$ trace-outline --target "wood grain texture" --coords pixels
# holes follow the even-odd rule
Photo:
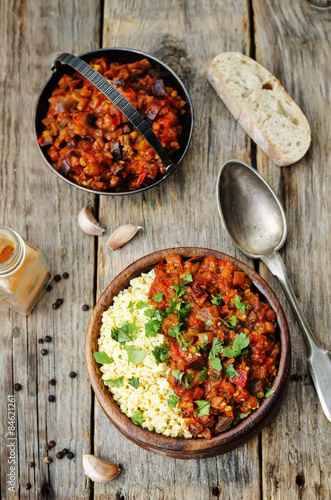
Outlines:
[[[307,116],[312,130],[312,144],[305,157],[293,166],[283,169],[277,167],[258,151],[257,161],[258,169],[279,195],[285,210],[289,229],[287,241],[282,253],[292,285],[314,333],[324,348],[331,348],[330,332],[331,322],[328,305],[324,302],[331,287],[330,246],[331,185],[330,170],[330,119],[330,42],[331,10],[316,7],[317,3],[322,6],[323,2],[286,2],[266,2],[254,0],[253,5],[255,19],[256,59],[277,77]],[[331,425],[324,415],[308,372],[306,349],[298,326],[280,287],[265,268],[261,266],[262,274],[273,287],[284,305],[292,335],[294,376],[290,385],[289,394],[279,416],[263,433],[263,497],[267,499],[329,499],[331,495],[330,462]],[[285,429],[284,438],[280,438]]]
[[[70,278],[53,284],[53,290],[45,294],[28,318],[19,316],[1,306],[0,360],[1,370],[1,419],[2,435],[1,498],[29,498],[44,498],[41,492],[42,485],[50,485],[51,494],[47,498],[90,498],[81,465],[82,449],[90,448],[91,391],[84,365],[84,337],[89,314],[81,311],[81,305],[86,302],[92,305],[93,295],[94,241],[77,228],[77,212],[92,198],[56,179],[44,165],[35,146],[32,127],[34,106],[37,96],[49,74],[54,57],[63,50],[82,52],[98,46],[99,6],[93,1],[61,1],[56,3],[33,1],[1,2],[1,71],[0,202],[1,224],[8,225],[41,249],[54,274],[69,271]],[[6,394],[13,394],[13,385],[16,381],[22,385],[22,390],[16,394],[17,413],[16,492],[10,495],[7,489],[8,457],[5,438],[6,418]],[[75,460],[55,460],[55,453],[64,447],[71,449],[75,454]],[[50,465],[44,464],[45,444],[54,439],[58,445],[48,453],[54,460]],[[59,310],[53,311],[50,305],[59,297],[65,301]],[[53,340],[48,344],[39,344],[37,339],[49,334]],[[71,370],[77,371],[77,379],[70,379],[68,375]],[[47,356],[42,356],[39,351],[44,347],[50,352]],[[57,382],[55,387],[50,387],[48,381],[54,377]],[[55,394],[55,403],[48,402],[48,394]],[[35,461],[35,468],[28,468],[29,461]],[[26,490],[27,482],[31,483],[31,490]]]

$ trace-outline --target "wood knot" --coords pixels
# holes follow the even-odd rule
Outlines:
[[[212,495],[216,497],[219,497],[220,493],[220,491],[218,487],[216,486],[212,488]]]
[[[322,9],[330,8],[331,6],[331,0],[308,0],[308,4],[309,3],[314,6],[319,8]]]
[[[158,48],[156,50],[156,55],[160,60],[166,64],[184,81],[189,79],[191,75],[191,67],[186,49],[184,45],[184,42],[170,35],[165,35],[159,42]],[[167,76],[164,71],[160,68],[155,68],[159,72],[161,79]]]
[[[303,473],[296,475],[296,484],[301,487],[303,487],[305,484],[305,477]]]

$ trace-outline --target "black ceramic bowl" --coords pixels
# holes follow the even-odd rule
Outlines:
[[[176,167],[183,159],[188,149],[191,139],[193,128],[193,106],[187,90],[182,82],[176,74],[166,65],[156,58],[138,50],[122,48],[102,48],[79,55],[86,63],[95,58],[105,57],[109,61],[117,61],[123,63],[131,63],[145,58],[149,60],[153,68],[157,70],[166,85],[175,89],[187,104],[185,108],[186,112],[180,117],[180,124],[183,130],[179,138],[180,148],[171,157],[172,161]],[[52,75],[41,92],[36,105],[34,127],[35,139],[40,153],[47,166],[57,175],[68,183],[75,187],[91,193],[114,196],[119,195],[133,194],[144,191],[158,184],[167,178],[175,169],[169,170],[162,177],[157,177],[156,181],[140,189],[121,192],[101,192],[82,187],[63,176],[53,167],[44,150],[39,144],[37,140],[42,134],[44,127],[42,120],[46,117],[49,106],[48,100],[55,88],[57,88],[60,78],[65,74],[71,75],[75,72],[69,65],[61,65]]]

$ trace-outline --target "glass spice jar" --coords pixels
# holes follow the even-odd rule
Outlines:
[[[25,240],[18,234],[9,228],[0,226],[0,302],[19,313],[25,315],[29,314],[43,293],[50,282],[52,277],[44,258],[39,249],[35,247]]]

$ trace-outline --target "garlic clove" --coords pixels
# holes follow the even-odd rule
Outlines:
[[[84,232],[90,235],[99,236],[105,231],[105,227],[104,229],[95,218],[91,210],[91,207],[88,205],[81,210],[79,214],[78,221],[81,228]]]
[[[85,473],[92,481],[101,483],[105,483],[110,481],[114,479],[121,471],[118,463],[111,463],[102,459],[91,454],[83,454],[83,465]]]
[[[115,250],[123,245],[133,238],[139,229],[143,227],[132,224],[127,224],[119,227],[112,233],[107,242],[106,245],[113,250]]]

